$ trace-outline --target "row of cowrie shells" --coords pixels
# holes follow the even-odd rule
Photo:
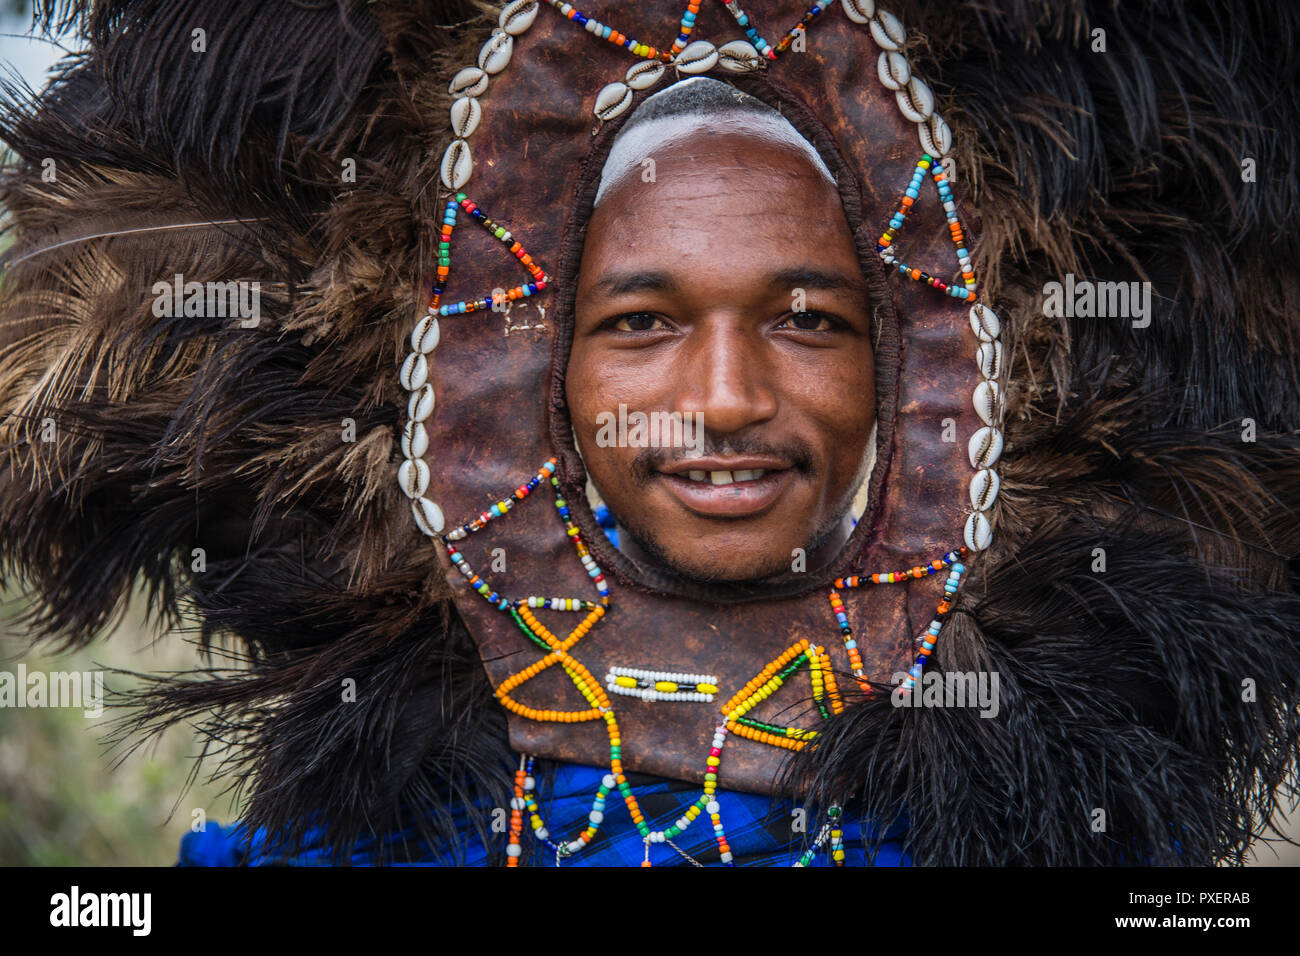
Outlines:
[[[480,49],[474,65],[460,70],[450,82],[449,91],[454,98],[450,108],[450,125],[454,137],[444,153],[440,168],[441,182],[449,189],[460,190],[468,180],[474,166],[468,139],[481,125],[483,110],[477,99],[488,89],[490,78],[504,70],[512,58],[514,38],[522,34],[534,23],[539,7],[539,0],[512,0],[499,14],[498,27]],[[402,387],[409,393],[407,421],[402,432],[401,447],[404,459],[398,470],[398,484],[410,501],[415,522],[421,532],[429,536],[440,534],[446,524],[440,506],[427,497],[430,473],[424,457],[430,447],[426,423],[435,406],[435,393],[429,378],[429,355],[438,344],[440,337],[439,323],[433,307],[417,321],[410,338],[411,351],[402,364],[399,376]]]
[[[928,85],[913,74],[905,56],[900,52],[906,41],[906,31],[898,17],[886,10],[877,8],[874,0],[841,0],[841,4],[849,19],[868,28],[874,41],[881,51],[878,61],[878,76],[882,85],[894,92],[900,112],[910,121],[917,124],[918,134],[923,150],[938,159],[944,158],[951,151],[952,137],[950,127],[934,110],[935,98]]]
[[[708,41],[698,40],[689,44],[678,53],[672,64],[680,73],[701,74],[718,67],[729,72],[744,73],[759,70],[765,65],[764,59],[753,45],[743,40],[732,41],[719,47]],[[612,82],[601,89],[597,96],[593,114],[602,121],[613,119],[631,107],[634,91],[647,88],[658,82],[666,66],[658,60],[639,61],[629,69],[623,81]]]
[[[992,526],[987,514],[999,495],[1000,479],[993,467],[1001,456],[1005,441],[1001,430],[1004,407],[1000,378],[1003,360],[999,318],[989,307],[977,302],[970,308],[970,321],[979,343],[975,359],[983,377],[971,399],[983,425],[972,436],[968,445],[969,460],[976,471],[968,487],[972,511],[966,519],[963,536],[968,550],[985,551],[992,542]],[[877,66],[878,77],[883,87],[894,92],[901,114],[916,125],[923,150],[940,161],[946,157],[952,146],[951,129],[934,110],[935,98],[929,87],[914,74],[901,50],[906,40],[906,30],[895,15],[877,7],[874,0],[840,0],[848,19],[867,27],[880,51]]]

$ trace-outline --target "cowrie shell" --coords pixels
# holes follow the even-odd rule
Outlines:
[[[401,449],[404,457],[415,459],[423,458],[429,447],[428,433],[424,425],[420,423],[408,421],[404,428],[401,440]]]
[[[980,383],[975,389],[973,397],[973,403],[978,415],[986,425],[995,425],[999,408],[1000,392],[997,382],[987,380]]]
[[[871,20],[869,26],[873,39],[879,47],[887,51],[897,51],[903,46],[906,40],[906,32],[898,18],[887,10],[881,9],[875,13],[875,18]]]
[[[443,512],[435,502],[423,497],[411,501],[413,514],[417,525],[424,534],[431,536],[442,532],[444,525]]]
[[[950,152],[952,143],[952,135],[949,125],[937,114],[932,114],[927,121],[918,125],[918,132],[923,151],[940,160]]]
[[[725,70],[732,72],[750,72],[758,69],[763,66],[763,59],[753,45],[743,40],[737,40],[727,43],[718,49],[718,64]]]
[[[628,109],[633,99],[633,91],[625,84],[617,81],[604,86],[597,95],[594,110],[595,115],[602,120],[608,120],[616,117]]]
[[[440,339],[440,329],[437,317],[432,315],[425,315],[417,322],[410,339],[412,351],[423,353],[428,353],[436,347]]]
[[[990,546],[992,538],[992,530],[990,522],[984,512],[975,512],[970,515],[965,526],[964,537],[967,548],[972,551],[983,551]]]
[[[539,6],[536,0],[514,0],[503,9],[499,16],[499,27],[510,35],[519,35],[525,32],[535,20]]]
[[[881,83],[887,88],[893,91],[898,91],[904,88],[911,78],[910,66],[906,58],[901,53],[886,51],[882,51],[878,60],[878,75]]]
[[[840,0],[846,15],[854,22],[863,25],[868,23],[875,12],[875,0]]]
[[[1000,478],[995,471],[988,469],[981,469],[976,472],[971,481],[969,490],[972,507],[977,511],[988,510],[996,500],[1000,487]]]
[[[450,110],[451,127],[454,135],[458,138],[463,139],[467,138],[478,128],[482,115],[482,109],[478,102],[475,98],[466,96],[456,99],[452,104]]]
[[[477,60],[478,66],[489,74],[496,74],[502,71],[509,63],[513,50],[513,37],[505,32],[496,32],[484,44],[479,52]]]
[[[460,70],[453,78],[449,86],[449,91],[452,96],[457,97],[463,96],[476,97],[486,91],[489,83],[489,77],[481,68],[471,66]]]
[[[424,354],[417,352],[411,352],[404,361],[400,373],[400,380],[403,387],[408,391],[413,391],[421,387],[428,379],[428,363]]]
[[[635,90],[640,90],[648,88],[656,84],[663,74],[665,67],[663,63],[655,60],[644,60],[632,65],[626,72],[625,81],[628,86]]]
[[[472,160],[468,143],[462,139],[455,139],[448,147],[444,155],[441,166],[441,178],[444,185],[453,190],[460,189],[469,179],[472,169]]]
[[[702,40],[698,40],[687,45],[678,55],[675,64],[680,72],[695,74],[707,72],[717,65],[718,59],[718,52],[712,43]]]
[[[978,338],[984,341],[991,341],[999,337],[1000,329],[1000,322],[996,314],[987,306],[977,303],[971,307],[969,314],[971,326]]]
[[[430,473],[427,464],[421,459],[406,459],[399,468],[398,477],[399,485],[407,496],[412,499],[421,497],[428,488]]]
[[[972,468],[986,468],[991,466],[999,459],[1004,447],[1004,440],[1000,431],[990,426],[983,426],[972,435],[968,445],[968,453]]]
[[[429,417],[433,410],[435,403],[435,398],[433,386],[427,382],[418,389],[411,393],[408,403],[408,419],[413,422],[422,423]]]
[[[904,89],[897,92],[896,97],[899,107],[904,116],[913,122],[922,123],[930,117],[934,109],[934,97],[932,92],[926,84],[914,75]]]
[[[996,340],[992,341],[981,342],[976,354],[976,361],[983,375],[989,379],[995,379],[1001,374],[1002,364],[1002,344]]]

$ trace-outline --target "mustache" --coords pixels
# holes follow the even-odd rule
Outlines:
[[[805,478],[810,478],[815,474],[813,450],[809,444],[797,438],[778,443],[767,442],[756,439],[715,439],[706,433],[701,456],[682,457],[674,448],[648,447],[639,450],[629,465],[631,475],[638,484],[648,483],[655,472],[670,464],[688,462],[697,457],[736,457],[746,455],[763,455],[781,458],[789,461],[793,470]]]

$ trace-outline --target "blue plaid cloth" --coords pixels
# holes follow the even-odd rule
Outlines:
[[[795,815],[793,803],[753,794],[719,790],[720,813],[736,866],[789,866],[796,862],[815,835],[818,823]],[[183,838],[178,866],[288,865],[293,866],[331,866],[324,850],[310,842],[292,854],[269,854],[262,832],[247,839],[242,827],[208,824],[204,831],[188,834]],[[554,841],[572,838],[585,827],[592,800],[606,769],[559,762],[550,773],[538,763],[536,800]],[[409,865],[485,865],[501,857],[508,835],[493,832],[491,848],[480,839],[469,815],[491,820],[495,807],[461,806],[454,810],[454,825],[466,838],[461,848],[432,848],[416,842],[409,831],[390,835],[383,841],[410,861]],[[564,866],[640,866],[646,849],[617,792],[607,798],[605,817],[597,836],[588,847],[560,864]],[[700,793],[699,785],[629,772],[628,779],[647,822],[654,831],[669,828]],[[843,831],[846,866],[910,866],[900,844],[907,822],[900,822],[885,833],[873,860],[868,860],[861,827],[846,815]],[[673,842],[703,866],[722,866],[709,817],[703,814]],[[523,866],[555,866],[555,853],[532,836],[525,820]],[[692,865],[666,843],[651,846],[650,860],[653,865]],[[372,865],[377,848],[369,844],[358,847],[349,861],[353,865]],[[830,866],[829,841],[809,865]],[[510,795],[503,795],[500,805],[508,807]]]

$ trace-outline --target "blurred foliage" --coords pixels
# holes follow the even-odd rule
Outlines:
[[[180,839],[190,829],[195,808],[202,808],[208,821],[226,823],[238,818],[229,795],[202,777],[186,790],[201,745],[191,727],[177,726],[130,754],[103,741],[119,711],[107,707],[99,718],[86,718],[81,707],[0,708],[0,865],[169,865],[175,862]],[[0,669],[14,674],[20,661],[30,671],[104,671],[105,689],[125,689],[138,683],[137,679],[108,672],[110,668],[147,672],[172,671],[197,666],[199,653],[178,634],[168,633],[154,641],[139,610],[143,602],[132,601],[119,627],[87,649],[58,654],[45,647],[32,648],[13,623],[27,605],[10,590],[0,606]]]

